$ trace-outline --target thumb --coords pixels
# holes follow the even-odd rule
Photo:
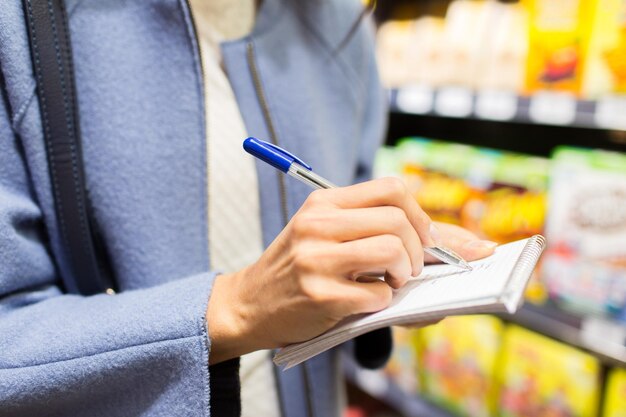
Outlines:
[[[465,259],[468,260],[475,260],[484,258],[491,255],[499,243],[487,240],[471,240],[465,242],[458,248],[457,253]]]
[[[435,227],[434,223],[431,233],[435,238],[436,243],[451,249],[466,260],[470,261],[480,259],[491,255],[498,244],[488,240],[482,240],[471,231],[455,225],[443,223],[437,223]],[[431,262],[431,259],[426,260]]]

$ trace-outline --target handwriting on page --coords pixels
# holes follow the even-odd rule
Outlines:
[[[469,300],[475,300],[498,296],[505,287],[511,271],[525,242],[506,245],[497,248],[495,254],[488,258],[470,263],[474,270],[467,271],[448,265],[432,265],[425,267],[422,274],[417,278],[412,279],[403,287],[395,291],[391,305],[386,309],[372,315],[372,320],[418,310],[436,309],[437,306],[444,306],[460,304]]]

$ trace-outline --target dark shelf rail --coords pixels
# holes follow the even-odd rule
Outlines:
[[[544,156],[548,156],[556,146],[565,145],[604,149],[626,152],[626,130],[601,128],[594,121],[597,104],[590,101],[579,101],[575,103],[575,110],[573,114],[564,118],[557,113],[550,116],[538,116],[536,111],[531,111],[531,98],[515,97],[515,106],[503,111],[499,106],[498,97],[494,98],[494,103],[482,106],[480,112],[476,95],[461,92],[456,97],[462,104],[454,104],[455,96],[453,91],[448,97],[438,101],[438,92],[424,92],[425,97],[405,98],[398,101],[399,91],[394,89],[390,94],[391,112],[387,143],[391,145],[401,138],[409,136],[418,136],[453,141],[480,146]],[[545,123],[550,117],[554,117],[555,123]],[[539,107],[551,107],[542,103]],[[534,114],[540,119],[532,119]]]

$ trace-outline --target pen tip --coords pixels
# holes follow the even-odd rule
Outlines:
[[[471,271],[473,270],[472,266],[467,263],[468,262],[462,261],[460,262],[462,263],[458,264],[466,270]]]

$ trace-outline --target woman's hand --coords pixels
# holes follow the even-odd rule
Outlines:
[[[431,222],[400,180],[387,178],[336,189],[314,191],[285,228],[267,249],[256,263],[236,273],[217,276],[207,311],[207,322],[212,343],[210,361],[215,363],[259,349],[274,348],[310,339],[329,329],[342,319],[353,314],[378,311],[388,306],[392,295],[392,288],[402,287],[409,277],[418,275],[423,268],[424,256],[422,245],[435,245],[431,232]],[[385,280],[356,281],[356,277],[365,273],[377,273],[385,276]],[[445,239],[448,229],[440,227],[441,239]]]

